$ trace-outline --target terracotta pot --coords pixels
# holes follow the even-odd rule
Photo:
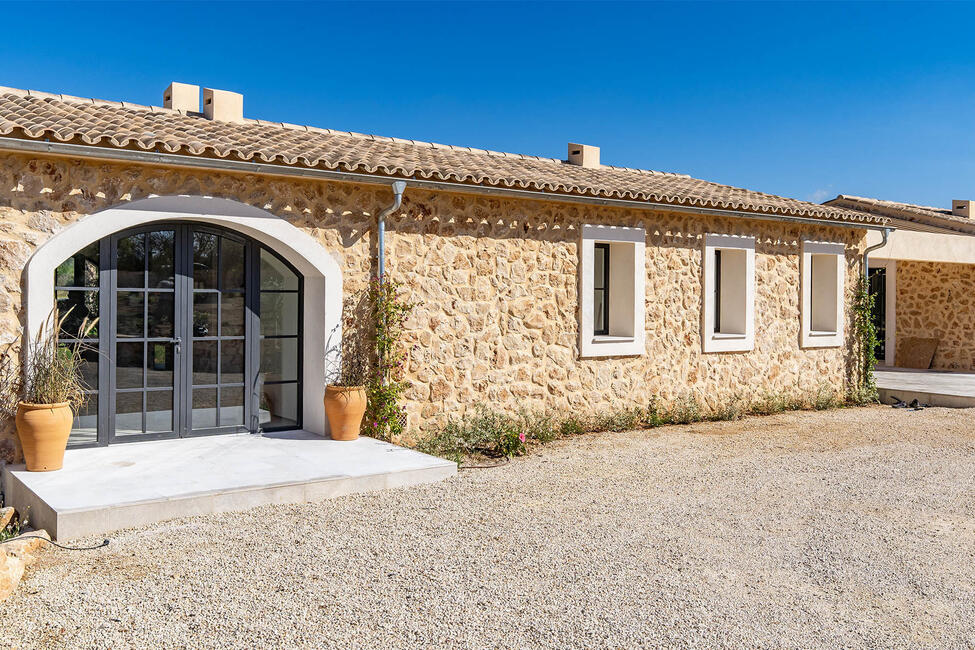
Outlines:
[[[27,471],[54,471],[62,468],[65,449],[72,426],[73,414],[68,402],[53,404],[33,404],[21,402],[18,406],[16,418],[16,429],[23,449]]]
[[[330,427],[332,439],[345,441],[358,439],[361,425],[367,404],[365,388],[361,386],[348,387],[340,386],[327,386],[324,398],[324,406]]]

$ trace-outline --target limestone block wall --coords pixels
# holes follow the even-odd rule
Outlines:
[[[408,188],[402,210],[387,221],[387,273],[406,285],[417,308],[408,325],[407,406],[411,427],[428,428],[481,402],[503,409],[551,408],[582,413],[645,404],[655,395],[666,401],[691,393],[712,407],[735,396],[748,397],[767,391],[812,391],[826,381],[841,390],[849,371],[847,348],[800,349],[799,257],[803,238],[847,244],[847,291],[851,292],[857,278],[864,231],[852,229],[536,201],[480,197]],[[363,288],[374,269],[376,212],[390,202],[390,190],[384,187],[4,154],[0,166],[0,341],[13,340],[23,325],[21,273],[25,260],[54,232],[97,211],[154,195],[204,195],[236,200],[280,215],[315,238],[341,262],[347,299]],[[646,228],[646,355],[580,360],[578,353],[578,250],[581,226],[587,223]],[[752,352],[704,354],[701,350],[702,261],[703,237],[708,233],[756,236],[756,346]],[[19,454],[9,422],[0,433],[0,460]]]
[[[969,370],[975,368],[975,265],[897,260],[896,272],[896,337],[899,345],[908,337],[935,337],[940,339],[932,364],[932,368]]]

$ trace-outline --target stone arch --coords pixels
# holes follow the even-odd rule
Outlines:
[[[24,271],[26,326],[24,335],[32,340],[42,329],[54,307],[54,272],[58,265],[81,248],[121,230],[158,221],[192,221],[210,223],[245,234],[274,250],[290,262],[304,276],[304,310],[302,315],[304,339],[303,366],[303,429],[320,434],[326,433],[327,427],[322,400],[328,373],[338,366],[341,342],[343,279],[341,267],[334,258],[318,241],[283,218],[261,209],[229,199],[198,196],[161,196],[138,200],[88,215],[55,235],[37,249],[27,262]]]

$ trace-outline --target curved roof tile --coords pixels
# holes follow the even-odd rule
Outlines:
[[[0,87],[0,135],[35,139],[46,137],[62,142],[80,142],[91,145],[161,151],[182,155],[205,156],[391,176],[535,190],[552,193],[623,199],[873,224],[885,223],[885,217],[837,206],[821,205],[691,178],[685,175],[612,166],[585,168],[554,159],[491,151],[253,120],[239,124],[214,121],[170,109],[83,99]]]

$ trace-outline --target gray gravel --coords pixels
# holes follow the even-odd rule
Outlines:
[[[771,646],[776,647],[975,647],[975,411],[936,409],[908,412],[879,407],[824,413],[800,413],[621,434],[589,435],[548,445],[499,469],[463,471],[457,478],[436,485],[166,523],[115,535],[109,549],[85,554],[47,551],[0,613],[0,647],[501,647]]]

